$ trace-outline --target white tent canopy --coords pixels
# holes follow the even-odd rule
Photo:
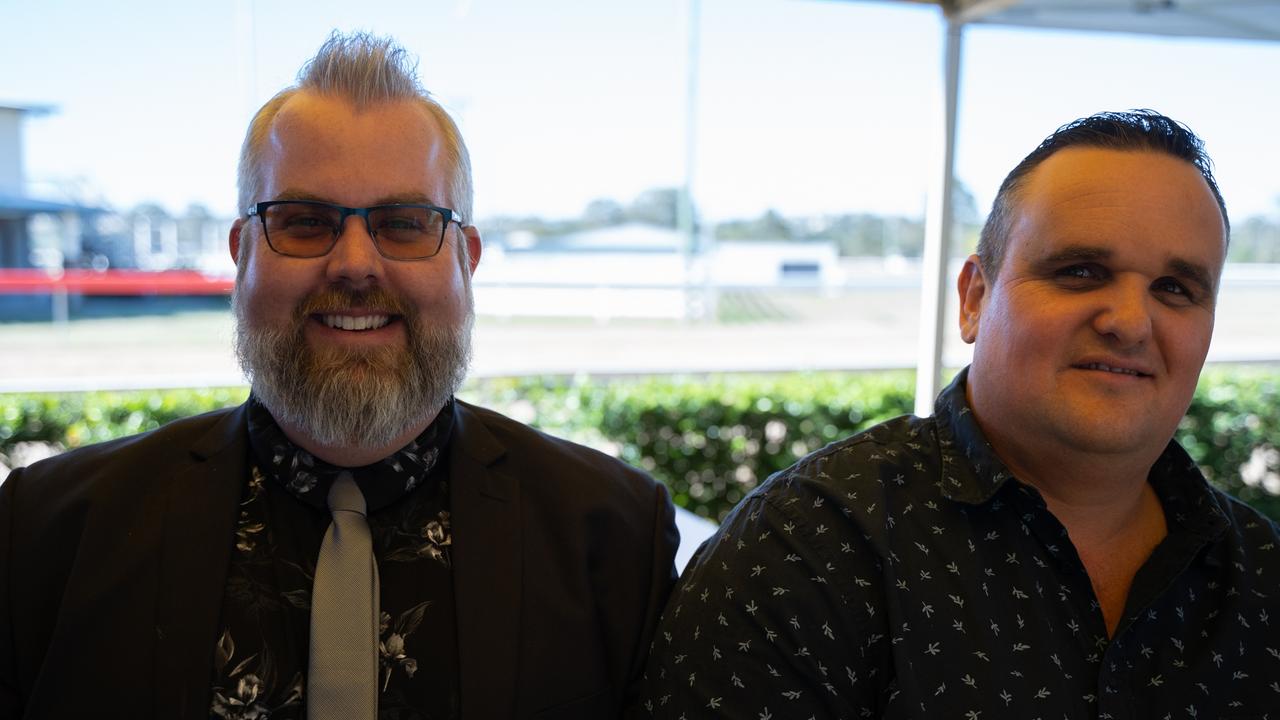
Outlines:
[[[1105,32],[1116,32],[1210,38],[1280,41],[1280,3],[1268,0],[959,0],[952,3],[940,3],[951,19],[961,22]]]
[[[954,179],[954,150],[963,28],[970,24],[977,24],[1224,39],[1280,41],[1280,0],[898,0],[939,5],[947,20],[943,67],[945,96],[939,130],[940,162],[931,190],[927,218],[915,411],[917,415],[929,415],[940,387],[945,303],[950,282],[946,274],[952,234],[952,187]]]

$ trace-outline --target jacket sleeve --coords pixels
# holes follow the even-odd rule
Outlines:
[[[0,482],[0,718],[20,718],[22,713],[22,705],[18,686],[16,652],[14,637],[12,598],[16,585],[12,576],[12,563],[15,503],[14,496],[21,470],[15,470],[4,480]]]
[[[637,700],[644,668],[661,613],[675,584],[677,577],[674,560],[680,542],[679,533],[675,522],[674,507],[666,487],[656,482],[653,494],[653,506],[649,514],[652,541],[649,568],[649,587],[643,610],[643,619],[638,636],[632,646],[634,650],[623,698],[623,707]]]

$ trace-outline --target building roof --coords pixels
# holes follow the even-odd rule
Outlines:
[[[27,113],[34,116],[51,114],[57,110],[56,106],[51,105],[29,104],[17,103],[0,100],[0,111],[5,110],[9,110]]]
[[[87,211],[98,210],[96,207],[45,200],[29,197],[0,193],[0,212],[29,214],[36,213],[49,213]]]

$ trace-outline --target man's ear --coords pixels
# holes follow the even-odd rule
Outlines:
[[[960,335],[964,342],[972,344],[978,338],[979,322],[988,291],[988,282],[983,270],[981,261],[978,255],[974,254],[967,258],[958,279]]]
[[[467,245],[469,266],[467,269],[469,275],[473,275],[480,260],[483,248],[483,243],[479,230],[473,226],[464,226],[462,229],[465,241]]]
[[[229,232],[229,248],[231,256],[234,262],[238,263],[239,252],[240,248],[241,234],[245,220],[244,218],[238,218],[233,223]]]

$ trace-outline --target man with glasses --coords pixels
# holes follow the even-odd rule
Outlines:
[[[468,154],[453,120],[420,87],[404,52],[387,39],[334,34],[289,87],[259,110],[244,140],[239,179],[241,215],[229,235],[238,270],[234,298],[237,354],[253,385],[245,405],[172,424],[150,434],[77,451],[14,472],[0,488],[0,718],[53,718],[128,715],[223,718],[394,718],[613,717],[630,698],[659,612],[674,579],[675,530],[672,507],[663,486],[619,462],[453,398],[467,371],[473,315],[470,280],[482,253],[473,219]]]

